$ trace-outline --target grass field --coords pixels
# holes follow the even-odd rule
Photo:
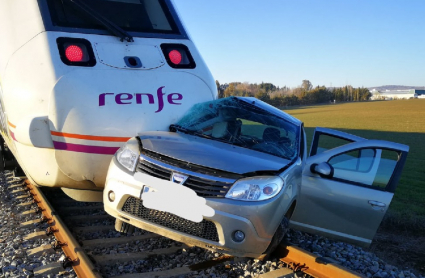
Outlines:
[[[345,103],[284,109],[284,111],[303,121],[305,125],[309,144],[312,139],[314,128],[318,126],[332,128],[357,135],[369,139],[378,139],[396,142],[408,145],[410,149],[401,179],[390,207],[391,220],[396,224],[418,224],[425,228],[425,99],[412,99],[410,100],[382,101],[375,101],[355,103]]]

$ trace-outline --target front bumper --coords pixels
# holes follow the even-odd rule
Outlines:
[[[286,210],[286,201],[282,192],[270,200],[259,202],[247,202],[231,200],[223,198],[206,198],[206,204],[215,210],[215,215],[211,217],[205,217],[201,224],[180,218],[172,214],[149,209],[142,207],[141,194],[144,183],[135,179],[133,175],[124,170],[114,157],[109,167],[103,199],[106,212],[116,218],[140,228],[192,245],[237,256],[248,257],[259,257],[267,248],[270,243],[274,233]],[[236,230],[244,231],[245,239],[241,242],[233,241],[233,235]],[[217,239],[212,234],[216,231],[211,231],[211,222],[216,229]],[[116,198],[112,201],[108,196],[112,190]],[[172,221],[174,225],[160,225],[166,223],[161,221]],[[197,234],[191,231],[200,229],[204,231]]]

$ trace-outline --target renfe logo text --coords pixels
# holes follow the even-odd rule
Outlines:
[[[107,98],[113,98],[116,104],[123,105],[132,104],[135,100],[136,104],[142,104],[143,102],[151,104],[155,104],[155,97],[153,94],[145,93],[137,93],[133,94],[125,93],[121,93],[116,95],[113,93],[103,93],[99,95],[99,106],[105,106]],[[164,93],[162,91],[165,86],[158,88],[156,96],[157,102],[158,107],[155,113],[162,112],[164,105],[164,96],[169,104],[176,105],[180,105],[183,103],[179,102],[183,99],[183,95],[176,93],[172,93],[167,95]]]

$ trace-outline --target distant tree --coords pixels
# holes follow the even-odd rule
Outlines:
[[[298,87],[296,88],[295,88],[291,90],[292,94],[293,95],[299,98],[300,99],[302,99],[304,97],[305,93],[304,89],[300,88],[302,87]]]
[[[347,86],[346,86],[342,88],[344,97],[344,101],[350,101],[350,97],[349,90]]]
[[[271,92],[276,90],[277,89],[276,86],[271,83],[266,83],[262,82],[259,86],[259,88],[264,90],[266,92]]]
[[[241,96],[251,96],[255,95],[253,93],[251,84],[247,83],[249,82],[243,82],[245,83],[241,83],[237,85],[236,84],[235,90],[235,94]]]
[[[216,80],[216,85],[219,91],[219,97],[240,96],[253,96],[276,107],[282,107],[296,105],[309,105],[319,103],[328,103],[334,101],[338,102],[349,101],[364,101],[369,100],[372,95],[367,88],[354,88],[350,85],[337,88],[328,88],[324,86],[318,86],[314,88],[309,80],[303,80],[303,84],[301,86],[294,88],[289,88],[285,86],[280,88],[270,83],[253,84],[246,82],[233,82],[229,84],[221,84]]]
[[[332,92],[332,97],[336,102],[340,102],[345,101],[343,89],[342,91],[342,88],[335,88]]]
[[[263,101],[268,103],[269,101],[270,103],[270,96],[263,90],[260,91],[260,92],[255,95],[255,97]]]
[[[310,91],[313,87],[312,83],[308,80],[303,80],[302,83],[301,87],[306,91]]]
[[[370,89],[365,88],[361,87],[363,88],[359,88],[359,100],[364,101],[368,100],[372,97],[372,93],[368,90]]]
[[[235,88],[234,83],[230,83],[228,87],[225,89],[224,93],[224,97],[226,97],[233,96],[235,92]]]
[[[218,80],[214,81],[216,82],[216,85],[218,94],[218,98],[223,98],[224,96],[224,90],[222,89],[220,84]]]
[[[309,92],[308,91],[309,101],[310,104],[319,103],[324,103],[329,102],[332,98],[332,93],[324,86],[321,87],[317,86],[317,87]]]

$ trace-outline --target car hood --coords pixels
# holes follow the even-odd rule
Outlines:
[[[286,159],[249,149],[191,135],[181,133],[156,131],[158,132],[146,132],[139,134],[144,149],[150,151],[182,161],[206,167],[233,173],[241,174],[258,171],[276,171],[288,165],[290,161]]]

